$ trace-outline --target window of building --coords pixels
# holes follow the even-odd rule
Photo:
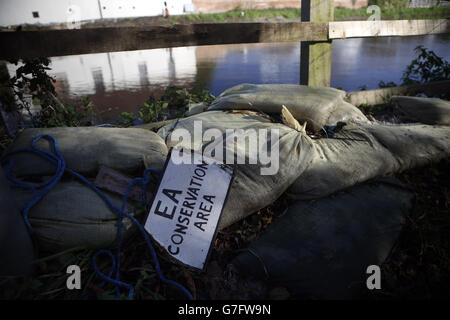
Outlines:
[[[34,11],[32,12],[33,18],[39,18],[39,12],[38,11]]]

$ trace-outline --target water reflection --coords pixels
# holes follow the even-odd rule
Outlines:
[[[277,43],[275,44],[249,44],[188,47],[104,53],[57,57],[53,57],[50,74],[58,80],[55,85],[60,98],[71,103],[88,95],[106,120],[115,119],[121,111],[137,111],[151,94],[157,96],[169,85],[191,88],[207,88],[217,95],[226,89],[240,83],[299,83],[300,43]],[[405,67],[414,57],[413,49],[421,43],[446,59],[450,61],[450,35],[430,35],[432,36],[375,38],[337,40],[333,41],[332,74],[331,85],[350,91],[356,90],[364,84],[369,88],[377,88],[379,80],[399,82]],[[14,74],[17,66],[8,65],[10,74]]]
[[[331,85],[335,87],[341,87],[346,90],[357,90],[361,86],[366,85],[368,89],[377,88],[380,80],[387,82],[392,81],[399,83],[406,67],[415,57],[414,48],[421,44],[434,51],[438,55],[450,61],[450,35],[438,35],[407,37],[389,37],[337,40],[333,41],[332,72]]]

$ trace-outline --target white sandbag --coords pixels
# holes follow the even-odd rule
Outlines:
[[[439,161],[450,156],[450,126],[414,125],[360,125],[376,138],[378,142],[384,146],[391,153],[395,160],[394,166],[390,168],[390,172],[399,172],[416,167],[428,165]]]
[[[419,166],[430,164],[450,156],[450,131],[448,126],[405,125],[351,124],[345,127],[337,135],[336,139],[322,139],[314,140],[313,157],[311,164],[293,184],[288,191],[289,196],[298,199],[317,199],[362,182],[394,172],[398,172]]]
[[[60,151],[66,162],[67,167],[81,174],[93,173],[101,166],[107,166],[125,172],[132,172],[142,167],[144,156],[152,159],[152,163],[162,166],[167,155],[167,149],[161,138],[155,133],[147,130],[134,128],[77,127],[60,127],[58,128],[37,128],[27,129],[18,135],[9,151],[24,149],[30,149],[33,139],[38,136],[44,134],[53,136],[56,140]],[[55,166],[48,161],[36,155],[27,152],[14,155],[10,157],[14,162],[14,173],[20,176],[33,175],[52,175],[56,170]],[[35,145],[40,149],[50,151],[50,141],[42,139]]]
[[[233,129],[254,130],[258,136],[263,129],[279,129],[279,159],[278,170],[270,175],[262,175],[260,170],[266,166],[259,161],[255,164],[250,164],[249,157],[257,154],[249,153],[245,140],[237,140],[234,145],[223,144],[222,141],[215,140],[211,142],[211,138],[202,140],[197,148],[189,141],[180,141],[184,148],[192,150],[201,150],[207,146],[212,148],[221,142],[223,146],[223,154],[235,147],[239,154],[245,155],[245,164],[235,164],[235,177],[231,186],[227,201],[225,205],[219,227],[221,229],[274,202],[304,170],[308,166],[312,156],[312,144],[310,138],[305,134],[278,123],[273,123],[265,117],[257,113],[250,111],[243,112],[239,111],[208,111],[184,119],[162,128],[158,132],[165,140],[169,148],[176,146],[178,141],[172,141],[175,131],[183,128],[193,135],[195,121],[201,121],[201,135],[208,129],[215,128],[225,138],[227,129]],[[273,144],[277,141],[271,139],[270,132],[267,136],[269,143]]]
[[[110,209],[104,201],[89,187],[77,181],[71,182],[60,182],[29,211],[29,220],[37,240],[38,249],[53,252],[57,252],[77,246],[85,246],[89,248],[105,248],[114,244],[117,236],[118,215]],[[24,208],[33,197],[33,193],[20,189],[14,189],[13,195],[20,208]],[[128,237],[134,229],[131,221],[124,217],[122,232],[124,238]],[[108,192],[103,192],[119,210],[122,204],[122,197]],[[130,203],[127,207],[127,212],[134,213]]]
[[[185,112],[184,116],[186,117],[190,116],[203,112],[207,109],[207,107],[206,103],[200,102],[200,103],[189,104],[189,110]]]
[[[401,111],[407,115],[411,120],[433,125],[433,124],[442,125],[450,125],[450,102],[448,101],[436,98],[411,97],[407,96],[393,96],[391,99]]]
[[[212,104],[207,110],[225,110],[236,109],[258,110],[267,113],[273,113],[277,114],[281,113],[282,105],[285,105],[296,119],[300,121],[307,121],[309,126],[313,129],[317,131],[326,125],[335,125],[340,121],[368,121],[362,112],[354,106],[344,101],[345,92],[334,88],[314,87],[286,84],[268,84],[262,85],[242,84],[224,91]]]

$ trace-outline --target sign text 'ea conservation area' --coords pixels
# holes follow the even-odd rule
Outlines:
[[[177,164],[173,157],[177,156],[178,151],[172,151],[167,163],[165,171],[145,224],[146,231],[177,260],[198,269],[204,269],[208,255],[226,199],[233,175],[233,169],[228,166],[214,163],[205,158],[199,163],[185,163]]]

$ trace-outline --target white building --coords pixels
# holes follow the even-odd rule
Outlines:
[[[192,0],[83,0],[0,0],[0,26],[27,24],[34,24],[38,23],[43,24],[63,23],[75,21],[86,21],[107,18],[121,18],[162,15],[165,7],[163,2],[166,2],[170,14],[175,15],[183,14],[186,9],[192,8]]]

